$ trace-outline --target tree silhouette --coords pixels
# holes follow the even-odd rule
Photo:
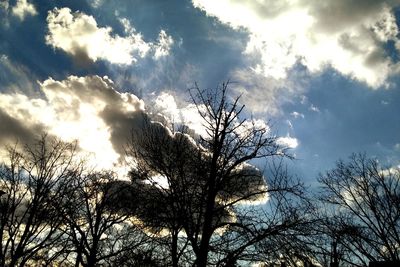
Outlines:
[[[0,266],[23,266],[34,263],[38,264],[42,262],[48,264],[58,255],[62,233],[60,229],[63,222],[59,215],[56,203],[63,202],[66,195],[65,193],[67,189],[62,181],[69,178],[76,168],[73,161],[76,148],[76,144],[66,143],[43,135],[34,145],[26,146],[21,149],[16,146],[8,148],[8,162],[3,163],[0,167],[0,188],[2,192],[0,199],[0,234],[2,242],[0,244]]]
[[[342,250],[346,252],[336,256],[334,262],[338,265],[338,259],[356,266],[366,266],[369,261],[385,260],[394,262],[398,262],[400,258],[399,246],[400,242],[400,169],[383,169],[376,160],[367,158],[364,154],[353,154],[348,162],[339,161],[334,169],[319,177],[319,179],[323,186],[324,192],[322,196],[323,201],[333,206],[332,210],[336,210],[334,218],[330,220],[332,224],[328,228],[333,239],[332,243],[336,248],[340,246]]]
[[[70,189],[64,202],[60,203],[59,207],[64,223],[63,227],[68,247],[65,251],[64,255],[68,259],[72,253],[75,266],[91,267],[115,261],[120,255],[129,252],[133,255],[146,240],[147,238],[133,222],[131,217],[126,208],[119,202],[127,189],[127,183],[119,182],[113,173],[108,171],[98,172],[85,172],[80,172],[70,178],[67,182]]]
[[[150,207],[146,207],[141,217],[148,225],[167,229],[171,239],[172,266],[178,266],[179,257],[183,255],[188,241],[194,256],[192,260],[195,266],[205,266],[209,264],[232,266],[247,249],[267,237],[267,230],[255,226],[255,216],[259,211],[247,208],[243,205],[263,200],[275,194],[283,196],[287,193],[301,194],[301,184],[294,182],[287,176],[280,173],[267,185],[262,172],[249,163],[253,160],[287,156],[285,147],[279,146],[276,136],[272,135],[267,125],[257,125],[253,120],[241,119],[244,106],[239,105],[239,97],[230,101],[227,94],[228,82],[215,90],[202,91],[197,86],[192,93],[192,100],[202,118],[206,135],[193,138],[185,130],[175,131],[167,128],[162,124],[153,122],[148,118],[143,118],[143,126],[140,131],[133,132],[127,153],[134,161],[131,175],[133,183],[140,184],[137,188],[141,188],[144,195],[151,195]],[[228,250],[222,249],[227,242],[231,242],[235,238],[237,243]],[[287,199],[280,197],[281,206]],[[184,241],[178,242],[180,235]],[[164,178],[164,184],[160,183]]]

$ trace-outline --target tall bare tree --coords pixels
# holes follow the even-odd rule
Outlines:
[[[186,242],[177,250],[177,239],[180,231],[184,230],[184,238],[191,243],[190,249],[194,254],[193,264],[198,267],[228,261],[223,257],[231,257],[235,262],[245,250],[263,239],[261,234],[246,241],[233,253],[224,253],[216,248],[222,239],[220,233],[234,228],[243,230],[246,226],[240,219],[237,213],[248,211],[238,206],[243,203],[258,201],[266,198],[273,192],[286,192],[299,193],[300,183],[289,183],[286,176],[280,176],[281,182],[267,185],[262,172],[249,163],[253,160],[286,156],[286,148],[278,144],[277,139],[266,125],[258,125],[252,120],[242,119],[243,106],[239,104],[239,97],[230,101],[227,93],[228,83],[214,90],[201,91],[197,86],[192,94],[192,99],[202,119],[206,135],[194,138],[183,131],[174,132],[160,124],[151,122],[150,119],[145,119],[141,130],[133,133],[128,153],[135,161],[132,176],[133,181],[140,181],[156,192],[154,198],[159,198],[164,207],[154,208],[157,212],[150,217],[157,222],[161,222],[172,236],[172,248],[173,267],[178,265],[177,256],[182,255]],[[159,183],[164,178],[165,184]],[[236,231],[236,235],[242,231]]]

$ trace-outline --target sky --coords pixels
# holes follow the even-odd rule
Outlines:
[[[246,106],[245,116],[271,125],[271,133],[279,136],[279,142],[290,147],[295,159],[289,163],[292,173],[311,185],[315,184],[318,174],[332,168],[338,159],[345,159],[352,153],[364,152],[389,167],[400,165],[400,34],[400,1],[360,0],[281,0],[118,0],[0,0],[0,147],[14,142],[33,143],[37,135],[45,132],[66,141],[79,140],[80,153],[91,155],[93,165],[99,168],[119,168],[124,151],[124,141],[140,122],[140,114],[148,112],[163,114],[169,121],[184,122],[196,132],[202,131],[195,108],[190,102],[188,91],[196,82],[200,88],[215,88],[223,82],[230,81],[230,97],[241,95],[241,103]]]

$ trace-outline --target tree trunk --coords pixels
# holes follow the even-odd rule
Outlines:
[[[198,252],[196,261],[195,266],[200,267],[207,267],[207,261],[209,249],[209,245],[212,234],[213,234],[212,227],[213,216],[215,204],[215,195],[214,191],[215,183],[215,178],[212,178],[210,182],[210,187],[208,195],[206,209],[205,213],[201,239],[200,244],[199,252]]]
[[[96,238],[94,238],[92,248],[91,248],[89,256],[87,260],[87,267],[95,267],[97,263],[97,250],[98,242]]]
[[[215,204],[216,192],[215,192],[217,172],[217,162],[220,154],[221,148],[221,141],[219,141],[217,137],[214,137],[213,154],[211,165],[209,178],[208,183],[208,189],[206,203],[206,208],[204,216],[204,221],[203,225],[202,234],[199,251],[196,261],[195,266],[200,267],[206,267],[209,249],[209,245],[211,237],[213,233],[212,226]],[[217,134],[219,130],[217,126],[216,130]]]
[[[330,267],[337,267],[339,266],[339,262],[337,248],[337,240],[334,240],[332,244],[332,254]]]
[[[179,258],[178,257],[178,232],[173,230],[172,233],[172,242],[171,247],[172,265],[174,267],[178,267]]]
[[[212,233],[211,233],[210,229],[204,229],[202,230],[207,232],[203,232],[201,240],[200,246],[195,265],[197,267],[206,267],[207,265],[208,254],[209,248],[209,244],[211,237]]]
[[[75,267],[79,267],[81,262],[82,262],[83,245],[83,240],[82,238],[79,244],[79,246],[77,250],[77,255],[75,263]]]
[[[13,256],[12,257],[11,261],[9,265],[11,267],[18,266],[18,262],[19,260],[22,256],[22,250],[20,245],[19,244]]]

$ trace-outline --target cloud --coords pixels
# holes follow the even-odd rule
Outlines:
[[[154,59],[158,59],[169,55],[171,47],[174,43],[174,42],[171,36],[168,36],[164,30],[161,30],[159,34],[158,41],[159,42],[154,45],[154,51],[155,49],[154,55]]]
[[[92,7],[96,9],[102,6],[104,1],[105,0],[90,0],[89,3]]]
[[[286,79],[289,71],[299,63],[305,66],[312,73],[321,72],[329,66],[344,75],[365,83],[372,88],[376,88],[387,85],[387,80],[396,69],[395,64],[385,50],[385,46],[388,41],[393,41],[399,48],[398,29],[393,10],[398,1],[378,1],[374,0],[364,1],[359,0],[355,1],[335,0],[328,1],[306,0],[267,1],[235,0],[223,0],[219,1],[203,0],[192,0],[194,6],[203,10],[209,15],[216,17],[223,23],[230,25],[234,29],[243,29],[249,32],[250,37],[244,52],[250,59],[254,71],[267,77],[272,77],[276,79]]]
[[[231,86],[235,95],[241,95],[241,102],[251,109],[252,112],[268,114],[270,116],[275,116],[281,113],[280,107],[284,103],[290,102],[296,96],[303,92],[305,89],[304,79],[301,72],[291,72],[286,80],[279,79],[269,76],[265,76],[251,69],[236,69],[231,74],[234,79]]]
[[[23,65],[17,63],[10,60],[8,56],[0,54],[0,70],[1,68],[0,77],[0,81],[3,91],[18,92],[22,91],[27,94],[32,94],[37,86],[34,81],[37,79],[35,75],[33,75],[29,69]]]
[[[159,34],[157,39],[157,43],[148,43],[148,50],[145,52],[150,51],[153,53],[153,59],[157,60],[158,59],[168,56],[170,52],[172,45],[173,47],[174,41],[171,36],[170,36],[163,30],[161,30]],[[122,25],[123,25],[125,33],[130,35],[134,35],[136,32],[135,28],[133,27],[132,26],[128,19],[124,18],[120,18],[119,20]]]
[[[45,130],[41,124],[32,124],[24,122],[12,117],[1,108],[0,109],[0,122],[1,120],[0,129],[0,144],[7,144],[12,145],[17,142],[27,144],[33,144],[36,137],[45,132]]]
[[[136,62],[139,58],[143,58],[150,53],[153,53],[155,58],[157,59],[168,55],[173,42],[172,38],[166,34],[163,30],[160,33],[157,43],[146,42],[141,34],[137,32],[131,25],[127,19],[119,19],[124,27],[126,36],[124,37],[112,33],[112,27],[99,27],[94,17],[81,12],[73,12],[68,8],[55,8],[49,12],[47,17],[48,29],[48,33],[46,36],[46,43],[55,48],[60,49],[78,59],[81,57],[86,58],[94,62],[98,60],[105,60],[111,63],[128,65]]]
[[[1,1],[0,4],[0,9],[7,10],[9,9],[9,1],[7,0],[3,1]]]
[[[314,112],[319,113],[320,112],[319,108],[315,106],[312,104],[311,104],[309,108],[309,110]]]
[[[183,126],[188,127],[190,134],[203,136],[204,137],[208,136],[205,125],[206,125],[204,118],[199,114],[198,109],[205,111],[205,106],[203,105],[196,106],[195,104],[183,102],[178,104],[174,95],[167,92],[161,92],[160,94],[156,95],[154,99],[151,103],[149,109],[153,114],[157,114],[161,117],[158,121],[163,121],[165,125]],[[235,127],[235,133],[242,137],[246,136],[254,129],[265,129],[269,134],[271,130],[268,124],[262,119],[252,118],[244,122],[239,126]],[[233,122],[238,124],[238,121]]]
[[[295,118],[295,119],[299,118],[303,118],[304,120],[305,116],[305,115],[296,111],[294,111],[289,114]]]
[[[188,104],[186,103],[178,107],[174,96],[167,92],[162,92],[156,96],[152,104],[153,112],[165,117],[167,123],[171,124],[184,125],[188,127],[192,130],[197,134],[201,135],[205,135],[206,133],[205,127],[203,126],[204,120],[198,112],[197,107],[193,104]]]
[[[268,124],[263,120],[259,119],[253,119],[255,118],[251,119],[249,119],[239,124],[238,125],[239,121],[236,121],[237,124],[234,131],[239,137],[244,138],[252,134],[253,131],[256,130],[265,131],[266,134],[270,134],[271,130]]]
[[[37,11],[34,5],[26,0],[17,0],[16,5],[12,7],[11,11],[13,15],[20,19],[22,22],[26,16],[30,15],[32,16],[37,15]]]
[[[118,93],[113,82],[108,77],[90,76],[81,77],[70,76],[63,80],[56,80],[49,78],[39,83],[42,98],[28,96],[18,92],[6,93],[0,93],[0,147],[17,141],[30,144],[41,134],[48,133],[65,141],[72,141],[77,140],[80,148],[79,155],[84,156],[95,169],[113,169],[120,172],[122,178],[128,172],[121,161],[125,155],[125,148],[130,138],[145,138],[153,134],[162,141],[166,149],[174,149],[177,142],[181,144],[179,133],[173,134],[160,123],[152,121],[154,114],[144,109],[144,102],[131,93]],[[189,125],[198,131],[195,126],[201,127],[201,118],[191,117],[197,113],[196,107],[190,104],[179,108],[173,96],[163,92],[154,102],[154,109],[171,116],[179,115],[180,123]],[[264,185],[265,181],[254,167],[246,167],[246,174],[254,173],[251,184],[245,190],[250,190]],[[183,140],[187,145],[188,149],[198,149],[192,138],[185,134]],[[264,121],[254,120],[254,127],[267,127]],[[289,137],[284,137],[280,142],[287,140],[293,142]]]
[[[83,77],[69,76],[66,80],[57,81],[50,78],[40,83],[40,88],[45,98],[29,97],[20,93],[0,93],[0,114],[4,131],[0,130],[0,141],[2,145],[12,136],[24,143],[31,138],[45,132],[58,137],[65,141],[78,140],[82,153],[93,155],[93,164],[100,168],[111,168],[118,163],[121,151],[119,145],[128,139],[117,140],[115,134],[117,126],[117,122],[121,121],[120,117],[132,118],[134,114],[140,114],[144,108],[143,102],[133,95],[128,93],[118,93],[113,86],[113,82],[106,77],[92,76]],[[110,109],[119,116],[114,116],[115,121],[111,124],[104,116],[105,112],[111,116]],[[129,120],[123,128],[128,134],[134,120]]]
[[[18,0],[16,1],[14,6],[11,6],[9,0],[1,0],[0,3],[0,26],[10,27],[10,23],[9,18],[10,14],[16,17],[21,21],[25,21],[23,20],[28,16],[34,16],[38,14],[38,13],[34,5],[26,0]]]
[[[32,144],[34,140],[42,134],[47,133],[68,142],[77,140],[80,148],[80,155],[88,159],[90,165],[98,169],[112,169],[118,171],[126,171],[121,161],[125,156],[125,148],[131,137],[141,137],[146,136],[146,130],[161,134],[165,140],[174,139],[169,130],[159,123],[152,123],[152,118],[148,111],[145,111],[144,102],[131,93],[119,93],[115,88],[114,83],[108,77],[90,76],[81,77],[71,76],[59,81],[49,78],[39,84],[40,93],[43,97],[28,96],[20,92],[0,93],[0,148],[18,141],[23,144]],[[126,172],[120,174],[125,176]]]
[[[289,136],[284,137],[280,137],[277,139],[277,143],[282,146],[285,147],[289,148],[294,149],[298,147],[299,143],[297,139],[288,135]]]

